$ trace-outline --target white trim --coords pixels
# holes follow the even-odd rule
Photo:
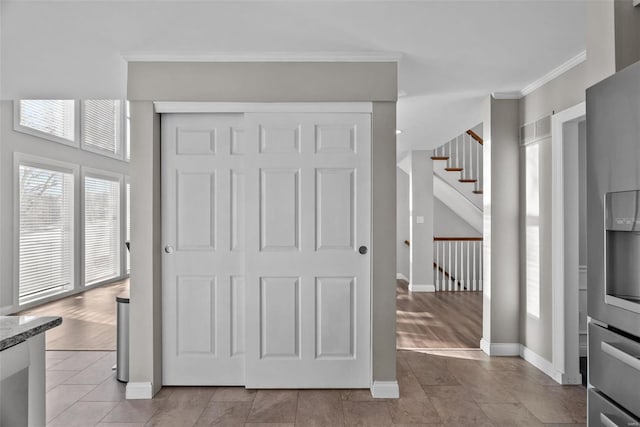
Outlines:
[[[159,101],[154,103],[156,113],[293,113],[372,113],[372,102],[317,102],[313,103],[299,102],[286,102],[282,103],[276,102],[178,102],[171,102]]]
[[[520,356],[520,343],[491,343],[483,337],[480,342],[480,347],[483,352],[490,356]]]
[[[492,92],[491,96],[495,99],[504,99],[509,100],[520,99],[524,96],[523,95],[521,91],[514,91],[510,92]]]
[[[561,384],[562,374],[554,369],[552,363],[547,360],[525,346],[521,344],[520,356],[526,361],[543,372],[555,381]]]
[[[435,285],[433,284],[418,284],[410,283],[408,288],[410,292],[435,292],[436,290]]]
[[[396,279],[408,281],[406,282],[409,282],[409,280],[405,275],[401,273],[397,273]]]
[[[127,400],[142,399],[153,399],[153,390],[151,382],[128,382],[126,386],[125,396]]]
[[[582,375],[578,372],[572,376],[556,370],[553,366],[553,364],[524,345],[521,345],[521,357],[528,362],[540,370],[558,383],[563,385],[580,384],[582,383]]]
[[[121,52],[122,57],[129,62],[399,62],[403,55],[399,52],[334,52],[328,51],[326,52],[199,52],[186,54],[177,52]]]
[[[13,243],[13,302],[15,311],[22,310],[31,305],[44,304],[47,300],[62,296],[67,295],[78,287],[78,280],[77,271],[79,264],[78,254],[80,241],[79,240],[78,220],[79,216],[78,203],[80,195],[80,167],[76,164],[64,162],[14,151],[13,156],[13,171],[12,175],[13,181]],[[73,175],[73,199],[72,203],[73,217],[71,261],[71,282],[68,289],[25,302],[20,303],[20,220],[20,200],[19,171],[20,165],[40,168]]]
[[[542,86],[583,62],[586,61],[587,56],[586,49],[564,63],[549,72],[538,79],[532,82],[520,91],[522,96],[523,97],[531,93]]]
[[[63,101],[74,101],[74,111],[73,140],[68,139],[32,128],[20,124],[21,117],[20,110],[20,100],[13,100],[13,130],[19,132],[54,142],[73,147],[80,148],[79,123],[80,117],[78,107],[79,101],[72,99],[64,99]]]
[[[11,305],[7,305],[9,306],[0,307],[0,316],[5,316],[9,314],[13,311],[13,306]]]
[[[395,399],[399,398],[399,386],[397,381],[374,381],[371,390],[371,394],[373,398],[390,398]]]
[[[565,156],[565,149],[570,148],[577,152],[578,146],[570,147],[564,137],[564,128],[566,124],[575,123],[584,118],[586,114],[586,106],[584,102],[552,116],[552,152],[551,156],[552,160],[552,261],[551,279],[552,289],[552,372],[556,372],[559,380],[551,375],[557,381],[571,383],[579,375],[579,310],[578,306],[579,268],[576,250],[578,234],[577,230],[572,234],[571,241],[564,241],[569,230],[565,230],[565,224],[569,223],[577,227],[576,220],[565,218],[565,175],[574,176],[577,183],[578,167],[577,155]],[[569,262],[573,265],[564,265]]]

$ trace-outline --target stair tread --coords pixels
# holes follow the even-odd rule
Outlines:
[[[458,180],[459,182],[466,183],[473,183],[477,182],[477,179],[462,179],[462,178]]]
[[[448,171],[459,172],[463,170],[463,168],[453,167],[446,167],[445,170]]]
[[[450,158],[447,156],[432,156],[431,159],[434,160],[447,160]]]
[[[473,190],[472,192],[475,194],[483,194],[483,190]]]

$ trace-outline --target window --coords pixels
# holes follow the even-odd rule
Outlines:
[[[86,100],[82,102],[82,118],[81,123],[82,147],[88,150],[107,155],[121,158],[122,154],[121,145],[121,124],[122,120],[121,101],[117,100]]]
[[[21,100],[14,103],[14,130],[57,142],[78,147],[84,150],[122,160],[128,161],[130,157],[129,136],[129,103],[121,100],[103,99],[99,100],[85,100],[76,102],[75,100]]]
[[[20,100],[16,112],[16,129],[31,134],[67,144],[76,145],[75,140],[75,128],[76,124],[75,115],[75,100]]]
[[[84,182],[84,277],[85,285],[90,285],[120,276],[120,179],[101,176],[85,175]]]
[[[24,162],[20,162],[18,170],[19,224],[19,250],[18,271],[19,303],[21,304],[69,290],[73,287],[74,231],[74,170],[67,170]]]

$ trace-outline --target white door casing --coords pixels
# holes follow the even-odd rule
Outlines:
[[[163,385],[244,385],[244,373],[244,195],[242,114],[163,114],[162,119],[162,160],[163,310]]]
[[[245,125],[248,150],[246,156],[246,339],[246,386],[252,388],[318,388],[333,387],[369,388],[371,380],[370,351],[370,251],[359,253],[359,247],[370,247],[370,163],[371,119],[369,114],[282,114],[255,113],[246,115]]]
[[[280,110],[276,113],[216,114],[164,114],[162,120],[162,181],[163,243],[170,253],[163,252],[163,384],[168,385],[245,385],[252,388],[319,388],[330,387],[369,388],[371,383],[370,252],[359,254],[359,247],[370,247],[371,206],[370,171],[371,115],[367,113],[286,113]]]

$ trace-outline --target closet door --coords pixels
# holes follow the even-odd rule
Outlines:
[[[162,252],[163,283],[162,288],[163,310],[163,379],[164,385],[243,385],[245,376],[244,295],[244,224],[245,180],[243,166],[244,143],[242,128],[242,115],[220,114],[163,114],[162,119],[162,218],[163,247]]]
[[[246,166],[246,349],[246,386],[252,388],[321,388],[330,387],[369,388],[371,379],[370,352],[370,140],[370,114],[253,113],[244,115],[247,143]]]

